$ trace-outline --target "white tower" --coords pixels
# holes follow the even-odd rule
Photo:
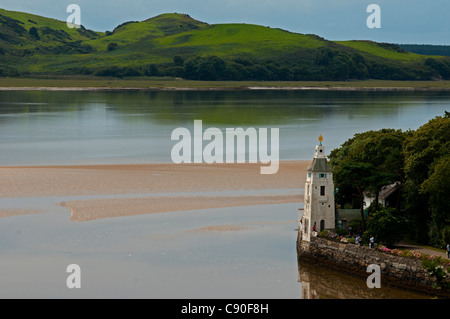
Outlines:
[[[319,136],[319,145],[316,146],[314,156],[310,165],[307,169],[307,176],[305,185],[304,202],[304,211],[302,219],[302,240],[310,243],[310,238],[325,229],[335,229],[335,213],[334,190],[334,186],[332,173],[332,169],[327,159],[322,143],[323,137]]]

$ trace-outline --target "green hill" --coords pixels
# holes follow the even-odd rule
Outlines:
[[[421,45],[411,44],[399,44],[399,47],[407,51],[420,54],[431,55],[446,56],[450,56],[450,45],[427,45],[419,44]]]
[[[329,41],[318,36],[301,34],[273,28],[246,24],[209,24],[198,21],[185,14],[164,14],[140,22],[132,21],[121,24],[112,31],[97,32],[83,28],[69,29],[64,22],[31,14],[0,9],[0,73],[7,76],[24,75],[91,74],[101,76],[170,76],[204,80],[318,80],[377,79],[408,80],[450,79],[450,61],[449,57],[427,56],[406,52],[396,45],[366,41]]]

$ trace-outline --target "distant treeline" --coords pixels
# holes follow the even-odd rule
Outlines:
[[[423,62],[419,62],[407,64],[388,64],[383,61],[368,60],[358,53],[348,53],[328,48],[322,48],[313,52],[300,55],[296,59],[290,58],[274,60],[269,59],[263,60],[257,60],[249,58],[236,58],[228,61],[216,56],[196,56],[185,61],[181,56],[173,56],[173,63],[157,64],[149,64],[138,66],[129,66],[123,67],[115,66],[92,69],[87,67],[66,69],[67,74],[89,74],[99,76],[119,77],[138,76],[167,76],[195,80],[215,81],[220,80],[232,80],[236,81],[245,80],[270,80],[289,81],[312,80],[320,81],[327,80],[374,79],[391,80],[417,80],[450,79],[450,59],[429,58]]]
[[[450,45],[426,45],[406,44],[398,44],[399,47],[404,50],[410,52],[425,55],[450,56]]]

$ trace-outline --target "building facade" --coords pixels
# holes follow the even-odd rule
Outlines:
[[[305,186],[304,201],[304,208],[300,228],[302,233],[301,240],[309,242],[310,238],[323,230],[330,229],[335,229],[335,208],[333,175],[333,171],[325,154],[325,149],[322,143],[322,137],[319,137],[320,144],[316,146],[313,159],[307,170],[307,174]]]

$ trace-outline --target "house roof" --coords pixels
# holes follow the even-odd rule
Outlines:
[[[388,185],[382,188],[379,194],[379,199],[385,199],[388,197],[397,189],[398,185],[397,183],[393,183],[395,184]]]
[[[309,166],[308,165],[307,171],[312,172],[332,172],[333,170],[331,166],[326,158],[313,158],[313,160]]]

